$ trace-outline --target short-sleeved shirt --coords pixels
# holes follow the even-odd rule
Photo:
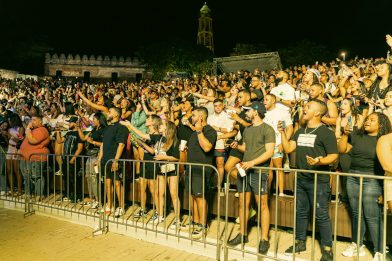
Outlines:
[[[36,144],[30,144],[27,137],[26,137],[21,145],[20,149],[20,153],[23,155],[26,160],[39,161],[46,161],[47,157],[41,155],[44,154],[49,154],[50,152],[48,148],[49,142],[50,144],[50,139],[48,130],[44,127],[40,127],[32,130],[31,133],[32,137],[40,143]],[[30,156],[33,154],[42,154],[40,155],[32,156],[30,160]]]
[[[365,173],[380,175],[384,175],[384,171],[379,161],[376,152],[377,139],[378,140],[377,136],[370,136],[366,134],[362,134],[355,130],[350,135],[351,140],[350,142],[352,146],[351,153],[351,169],[359,171],[363,171]]]
[[[207,121],[208,125],[226,129],[230,132],[233,128],[234,124],[234,122],[226,112],[222,111],[220,114],[212,113],[214,114],[208,116]],[[224,139],[217,140],[215,148],[216,149],[225,149],[224,143]],[[222,134],[221,132],[217,132],[218,135]]]
[[[195,163],[208,164],[212,165],[214,157],[214,149],[212,148],[209,152],[205,152],[200,145],[197,132],[195,130],[192,134],[189,140],[188,144],[187,163]],[[207,125],[201,130],[206,138],[214,147],[217,139],[217,133],[211,126]],[[200,167],[192,167],[192,171],[199,171],[203,169]],[[205,171],[213,171],[209,168],[206,168]]]
[[[320,157],[324,157],[330,154],[338,154],[337,143],[336,137],[333,131],[331,131],[326,125],[322,125],[317,128],[300,128],[294,135],[291,140],[296,141],[296,167],[299,169],[310,170],[325,171],[329,171],[329,165],[316,165],[312,166],[307,163],[306,155],[315,158]],[[308,179],[314,180],[314,174],[308,173],[303,173],[299,172],[298,175],[299,178]],[[318,175],[318,182],[329,182],[329,175]]]
[[[65,156],[66,155],[74,155],[77,150],[78,146],[78,144],[82,143],[82,144],[84,143],[81,139],[79,135],[78,131],[70,131],[65,135],[64,146],[63,148]]]
[[[115,158],[117,151],[118,145],[121,143],[126,145],[127,143],[128,136],[129,132],[127,128],[123,125],[118,122],[115,123],[106,127],[103,136],[103,152],[102,163],[105,164],[108,160],[113,159]],[[124,149],[122,154],[121,159],[125,159],[125,149]]]
[[[286,126],[291,125],[293,124],[290,113],[287,111],[277,109],[279,108],[275,108],[266,112],[264,120],[263,121],[269,125],[274,129],[276,137],[276,143],[275,141],[276,146],[281,144],[281,134],[278,129],[278,125],[279,121],[284,121]]]
[[[285,83],[272,88],[272,89],[270,93],[275,95],[277,97],[284,100],[295,100],[295,90],[292,86],[287,83]],[[290,111],[290,107],[280,102],[277,102],[276,105],[277,108],[283,110]]]
[[[246,148],[243,159],[244,162],[253,160],[260,156],[266,152],[265,144],[271,143],[275,143],[276,137],[274,129],[269,125],[265,123],[255,126],[250,126],[244,129],[243,140],[245,144]],[[268,161],[261,164],[260,166],[269,166],[269,161]]]

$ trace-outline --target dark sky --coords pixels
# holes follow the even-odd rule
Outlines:
[[[0,23],[3,37],[0,41],[0,47],[11,44],[19,39],[25,40],[41,38],[48,42],[59,53],[117,55],[131,55],[138,45],[173,37],[196,41],[197,26],[199,11],[203,4],[202,0],[142,1],[130,0],[125,1],[115,0],[106,1],[78,0],[57,1],[37,0],[0,0]],[[392,33],[392,0],[342,0],[310,1],[244,0],[240,1],[212,0],[207,2],[212,11],[216,56],[227,56],[236,43],[264,43],[272,49],[277,49],[302,39],[323,43],[335,51],[346,50],[349,55],[372,56],[385,55],[387,48],[384,38],[385,34]]]

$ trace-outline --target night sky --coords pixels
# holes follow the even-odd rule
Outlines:
[[[122,1],[116,0],[106,1],[103,5],[101,1],[81,0],[53,1],[39,0],[0,0],[0,17],[1,33],[0,48],[11,45],[17,41],[33,41],[39,39],[48,43],[58,53],[116,55],[131,55],[142,44],[174,38],[181,38],[195,42],[199,11],[205,1],[199,0],[149,1]],[[384,35],[392,32],[392,0],[371,0],[284,1],[244,0],[240,1],[214,0],[207,2],[212,11],[216,56],[227,56],[236,43],[263,43],[274,50],[304,39],[324,44],[337,53],[341,50],[347,51],[349,56],[385,56],[387,49]]]

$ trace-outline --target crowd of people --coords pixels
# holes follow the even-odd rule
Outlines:
[[[147,187],[157,210],[150,221],[160,224],[165,218],[165,189],[168,185],[176,220],[170,227],[174,229],[181,225],[181,205],[178,188],[178,182],[184,182],[192,198],[192,219],[187,226],[192,228],[192,237],[199,238],[208,232],[208,205],[206,195],[210,187],[223,186],[229,173],[236,182],[239,199],[239,213],[240,233],[226,243],[231,246],[248,242],[248,220],[253,215],[251,207],[252,192],[260,210],[261,234],[259,253],[268,253],[270,217],[268,199],[271,190],[275,190],[278,197],[285,197],[284,171],[260,171],[254,167],[294,168],[312,171],[328,171],[383,176],[392,176],[392,62],[389,58],[342,60],[263,71],[257,68],[252,72],[241,70],[235,73],[226,73],[216,76],[205,75],[164,81],[145,80],[138,82],[85,83],[64,78],[32,80],[0,80],[0,145],[2,150],[0,180],[0,193],[18,197],[31,194],[42,196],[46,181],[41,169],[46,169],[47,159],[37,154],[56,154],[52,169],[55,174],[69,181],[69,195],[63,195],[62,200],[78,200],[108,215],[123,216],[125,210],[124,201],[125,175],[138,178],[141,210],[134,214],[135,219],[148,214]],[[364,236],[367,230],[374,247],[374,261],[383,258],[383,199],[392,210],[392,182],[367,178],[361,183],[357,177],[342,178],[341,200],[351,207],[353,242],[342,254],[346,256],[365,255]],[[333,260],[331,221],[328,211],[331,197],[330,176],[318,174],[316,193],[314,185],[315,174],[299,171],[296,192],[296,240],[294,245],[285,251],[287,255],[306,251],[306,236],[310,209],[317,204],[316,221],[319,229],[322,260]],[[100,207],[99,189],[99,172],[105,173],[106,205]],[[197,165],[178,168],[168,162],[183,162],[216,166],[218,176],[214,178],[214,169]],[[121,159],[145,160],[151,163],[137,163],[125,172]],[[86,178],[88,186],[88,198],[82,191],[82,177]],[[392,37],[387,35],[387,43],[392,48]],[[157,166],[150,161],[166,161]],[[278,179],[276,188],[271,184],[274,178]],[[85,175],[80,175],[80,169],[85,169]],[[359,233],[357,220],[361,221]],[[358,209],[360,198],[363,206]],[[86,161],[80,156],[89,156]],[[116,199],[119,204],[114,208]],[[314,191],[317,196],[314,203]]]

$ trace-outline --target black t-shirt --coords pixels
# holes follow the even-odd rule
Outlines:
[[[380,164],[376,153],[377,137],[375,136],[370,136],[366,134],[362,134],[357,131],[353,131],[350,136],[351,140],[352,149],[351,150],[351,169],[365,172],[366,173],[380,175],[384,175],[384,172]]]
[[[182,124],[182,118],[186,115],[182,115],[180,114],[177,119],[179,120],[178,130],[178,134],[177,135],[179,140],[184,140],[189,141],[190,136],[191,138],[192,132],[193,132],[191,128],[187,126]]]
[[[198,135],[196,131],[192,133],[192,134],[189,140],[188,145],[187,162],[190,163],[213,164],[214,154],[214,149],[217,138],[217,133],[210,125],[206,125],[202,130],[203,134],[212,145],[212,149],[208,152],[204,152],[199,143]],[[202,167],[192,167],[192,171],[198,171],[198,172],[202,171]],[[208,172],[212,172],[212,168],[205,168],[206,173]]]
[[[102,128],[98,129],[95,129],[91,131],[90,137],[93,141],[97,142],[101,142],[103,141],[103,137],[105,129],[105,128],[100,127]],[[94,146],[93,145],[92,147],[90,143],[89,148],[98,148]]]
[[[246,115],[246,111],[244,110],[242,110],[239,115],[240,118],[249,123],[250,123],[250,122]],[[242,124],[238,123],[240,127],[240,131],[242,135],[243,135],[245,128]]]
[[[113,159],[115,158],[117,151],[118,145],[121,143],[126,145],[127,143],[128,135],[129,133],[127,128],[118,122],[115,123],[111,125],[110,125],[104,130],[103,137],[102,142],[103,140],[103,152],[102,163],[105,164],[108,160]],[[124,159],[126,151],[124,147],[123,153],[120,159]]]
[[[156,146],[161,139],[162,137],[162,135],[158,134],[150,134],[150,140],[146,143],[152,148],[156,148]],[[144,160],[154,160],[155,152],[154,154],[148,153],[150,152],[145,152],[144,155]]]
[[[292,138],[292,140],[296,142],[296,166],[298,169],[311,170],[325,171],[329,171],[329,165],[318,165],[312,166],[307,163],[306,155],[313,158],[320,157],[324,157],[330,154],[338,154],[337,141],[334,133],[325,125],[322,125],[317,128],[301,128],[296,132]],[[314,175],[310,173],[303,173],[299,172],[297,177],[301,178],[314,180]],[[318,175],[318,181],[323,182],[329,182],[329,175]]]
[[[78,144],[81,143],[83,144],[83,141],[80,139],[78,131],[70,131],[66,133],[64,143],[64,154],[67,155],[74,155],[78,147]]]

